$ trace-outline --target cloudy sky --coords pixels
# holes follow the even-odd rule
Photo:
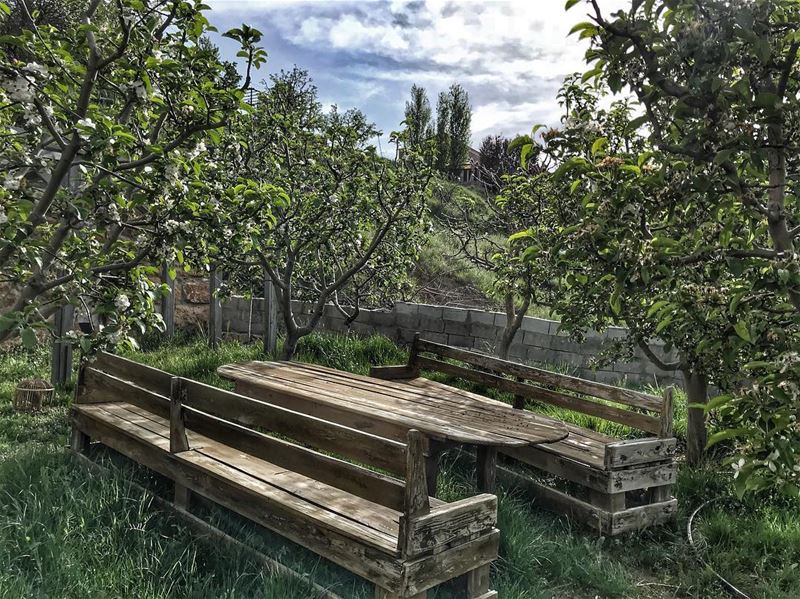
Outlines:
[[[342,108],[358,107],[386,133],[398,128],[412,83],[426,87],[433,106],[438,93],[457,81],[468,91],[473,108],[473,146],[489,133],[509,136],[528,131],[534,123],[556,124],[560,113],[555,96],[564,75],[583,69],[584,45],[574,36],[566,38],[572,25],[585,19],[586,8],[579,5],[565,14],[563,0],[373,0],[206,0],[212,8],[209,18],[221,33],[244,22],[262,31],[269,60],[257,74],[257,81],[295,64],[310,71],[324,104],[336,104]],[[225,58],[234,59],[236,49],[231,41],[218,38]],[[628,3],[624,0],[600,0],[602,8],[612,11]]]

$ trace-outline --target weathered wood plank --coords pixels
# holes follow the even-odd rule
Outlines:
[[[401,365],[397,366],[374,366],[370,368],[369,376],[372,377],[384,380],[411,379],[419,376],[419,370],[405,365]]]
[[[256,399],[193,381],[186,380],[187,395],[186,405],[247,427],[257,427],[291,437],[324,450],[384,469],[394,474],[402,475],[405,471],[405,444],[386,439],[305,414],[300,413]]]
[[[388,396],[367,398],[354,389],[335,391],[315,380],[291,380],[287,374],[291,367],[281,363],[252,362],[242,365],[226,365],[217,369],[220,375],[237,381],[237,390],[240,381],[247,384],[248,393],[255,393],[254,397],[263,398],[274,403],[272,393],[290,397],[300,405],[311,403],[314,409],[326,410],[337,418],[352,419],[357,417],[370,424],[375,430],[382,425],[389,424],[398,427],[405,427],[405,431],[415,428],[436,439],[471,444],[526,445],[528,441],[497,433],[486,431],[476,426],[474,422],[455,422],[445,413],[435,409],[427,410],[420,408],[419,404],[404,402]]]
[[[267,435],[189,408],[185,408],[188,428],[257,458],[267,460],[285,468],[312,478],[372,502],[378,503],[400,512],[403,508],[405,486],[402,480],[373,472],[368,469],[287,441]]]
[[[134,361],[126,358],[105,352],[100,352],[88,365],[120,379],[134,382],[141,387],[165,397],[169,396],[170,387],[172,375],[164,371]]]
[[[183,409],[183,404],[186,398],[186,391],[182,380],[178,377],[173,377],[171,381],[170,404],[170,452],[175,453],[189,450],[189,443],[186,432]]]
[[[477,451],[476,470],[477,486],[479,491],[487,493],[494,493],[496,488],[497,447],[488,447],[478,446]]]
[[[444,582],[473,570],[478,567],[490,564],[497,557],[499,546],[500,531],[495,530],[489,534],[440,553],[418,559],[404,564],[403,578],[405,583],[402,587],[407,595],[412,595],[424,591]]]
[[[605,532],[612,536],[626,532],[643,529],[658,524],[667,522],[675,518],[677,513],[677,499],[671,499],[667,501],[629,508],[623,511],[610,514],[610,522]]]
[[[661,398],[614,386],[587,380],[505,360],[470,351],[420,339],[418,345],[418,351],[433,353],[440,356],[454,359],[497,372],[555,386],[629,406],[643,409],[657,413],[661,411],[662,402]],[[415,365],[420,363],[415,359]]]
[[[534,400],[552,404],[567,409],[626,425],[655,434],[660,431],[661,424],[659,419],[654,417],[613,406],[603,404],[525,383],[521,383],[499,376],[455,365],[439,360],[420,356],[417,361],[421,368],[436,371],[480,383],[492,386],[500,390],[505,391]]]
[[[265,509],[256,492],[241,491],[223,479],[207,474],[180,458],[194,453],[169,454],[168,450],[155,447],[146,439],[92,418],[82,410],[73,413],[74,420],[80,429],[104,444],[198,493],[256,522],[325,557],[356,574],[386,588],[397,588],[400,584],[402,571],[400,563],[396,556],[340,534],[337,530],[329,530],[283,509],[277,504]]]
[[[280,363],[280,368],[275,370],[274,377],[300,380],[315,385],[324,380],[325,386],[349,404],[354,396],[393,411],[398,407],[412,408],[412,412],[420,417],[433,417],[451,427],[464,428],[472,432],[477,429],[483,432],[526,441],[530,443],[551,442],[564,435],[563,424],[530,412],[513,411],[506,403],[478,395],[454,393],[453,388],[442,384],[433,390],[419,383],[425,379],[402,381],[384,381],[332,369],[317,364],[293,363]]]
[[[621,441],[605,445],[604,468],[611,469],[620,468],[657,461],[669,460],[673,458],[676,450],[676,438],[660,438],[656,439],[637,439]]]
[[[485,565],[468,572],[466,578],[466,593],[467,599],[479,599],[487,596],[490,591],[490,565]]]
[[[673,399],[674,392],[673,387],[670,386],[663,391],[663,403],[660,418],[661,427],[660,428],[659,436],[663,438],[672,437],[673,433],[674,420],[673,413],[674,412]]]
[[[489,532],[494,528],[497,520],[497,499],[495,495],[483,494],[434,508],[427,514],[409,521],[408,538],[404,555],[413,557],[463,539]]]

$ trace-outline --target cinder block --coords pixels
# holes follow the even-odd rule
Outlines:
[[[532,347],[528,346],[526,353],[526,360],[530,362],[535,362],[543,364],[550,364],[554,363],[555,356],[556,352],[554,352],[548,348],[536,347]]]
[[[580,345],[568,337],[554,335],[550,335],[550,347],[555,350],[560,351],[569,351],[577,353],[580,353]]]
[[[447,333],[423,332],[425,333],[421,333],[421,337],[425,340],[437,343],[444,344],[449,344],[448,337]]]
[[[420,314],[418,321],[418,326],[420,331],[438,332],[439,333],[444,332],[445,328],[445,322],[442,318],[428,317]]]
[[[472,323],[475,324],[489,325],[494,326],[495,314],[494,312],[483,311],[477,310],[469,310],[469,318]]]
[[[417,314],[419,311],[419,305],[417,304],[402,302],[395,302],[394,307],[394,311],[397,315],[404,314]]]
[[[435,306],[424,304],[420,304],[418,307],[418,311],[420,318],[425,318],[441,320],[443,317],[443,306]]]
[[[402,329],[412,330],[415,331],[419,329],[420,323],[418,315],[414,314],[400,313],[395,316],[395,322],[396,326]]]
[[[474,348],[474,339],[470,336],[461,335],[455,334],[447,334],[447,344],[453,346],[467,348]]]
[[[471,328],[471,335],[477,339],[494,340],[498,339],[502,331],[492,324],[474,323],[473,321]]]
[[[540,333],[549,333],[551,323],[554,321],[531,317],[524,317],[521,327],[521,331]]]
[[[551,335],[529,331],[525,331],[521,336],[518,331],[517,338],[522,338],[522,343],[527,346],[531,347],[550,348]]]
[[[609,327],[606,332],[607,334],[607,338],[612,339],[616,339],[628,337],[628,333],[627,329],[620,327]]]
[[[501,328],[505,328],[507,321],[507,316],[502,313],[493,313],[495,314],[494,319],[494,325]]]
[[[457,322],[466,322],[470,310],[448,307],[443,308],[443,318],[448,321]]]
[[[465,322],[445,321],[444,326],[444,332],[449,335],[466,336],[471,336],[471,325]]]
[[[584,357],[582,354],[571,352],[563,352],[557,351],[555,354],[555,364],[565,364],[579,368],[584,365]]]

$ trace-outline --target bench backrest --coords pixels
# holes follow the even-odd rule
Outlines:
[[[666,389],[661,397],[554,372],[497,358],[476,352],[453,347],[421,339],[418,334],[413,341],[408,365],[406,369],[407,376],[418,376],[420,370],[436,371],[508,392],[522,398],[554,405],[570,410],[632,427],[662,437],[671,437],[673,416],[672,397],[672,387]],[[443,359],[456,360],[464,365],[454,364]]]
[[[194,431],[281,466],[398,510],[404,506],[404,486],[401,479],[406,478],[407,460],[407,445],[310,416],[165,372],[112,354],[100,353],[96,359],[83,367],[76,393],[76,401],[82,403],[127,401],[166,418],[170,418],[170,407],[176,400],[180,402],[186,426]],[[394,476],[385,476],[328,454],[332,454],[388,472]]]
[[[94,361],[82,366],[76,391],[76,403],[99,403],[126,401],[170,420],[170,451],[174,453],[191,449],[186,429],[213,439],[230,447],[400,512],[398,550],[405,558],[434,553],[448,546],[494,530],[496,519],[496,496],[484,494],[451,504],[431,506],[427,490],[426,459],[427,440],[423,434],[414,430],[409,431],[406,443],[386,439],[185,378],[112,354],[100,353]],[[398,477],[387,476],[327,454],[328,451],[390,472]],[[280,436],[267,435],[265,430]]]

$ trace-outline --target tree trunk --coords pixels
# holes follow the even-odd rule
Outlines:
[[[698,465],[703,459],[707,440],[706,419],[705,409],[689,407],[688,411],[687,432],[687,462],[691,465]],[[688,404],[706,404],[708,397],[708,383],[705,375],[685,368],[682,372],[684,379]]]
[[[302,335],[301,336],[297,330],[292,332],[287,332],[284,342],[282,352],[282,359],[288,361],[292,360],[296,351],[298,342]]]
[[[522,306],[519,310],[515,307],[513,294],[506,294],[505,301],[506,323],[497,350],[498,357],[507,361],[509,355],[510,347],[513,342],[516,335],[522,324],[524,315],[527,310],[528,301],[524,301]]]

